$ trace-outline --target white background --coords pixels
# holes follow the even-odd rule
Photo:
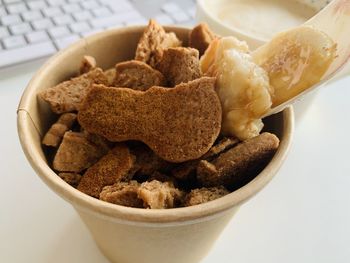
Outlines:
[[[350,131],[350,77],[322,88],[311,106],[297,122],[293,145],[289,155],[281,170],[268,186],[239,210],[203,263],[225,262],[254,263],[258,262],[279,263],[311,262],[324,263],[339,263],[350,262]],[[31,64],[0,71],[0,161],[1,165],[0,180],[0,262],[9,263],[32,263],[108,262],[98,250],[88,231],[70,205],[54,194],[36,175],[29,165],[22,152],[16,132],[16,108],[25,86],[38,67],[39,63]]]

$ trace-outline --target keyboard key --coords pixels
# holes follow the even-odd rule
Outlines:
[[[26,42],[23,36],[9,36],[11,37],[4,38],[3,41],[4,46],[8,49],[9,49],[22,46],[26,44]]]
[[[22,13],[22,16],[24,20],[29,22],[32,21],[37,20],[42,18],[42,14],[38,11],[30,11]]]
[[[48,8],[43,9],[45,10],[41,10],[44,12],[45,16],[49,17],[60,16],[58,15],[63,15],[63,14],[62,10],[58,7],[50,7]]]
[[[26,37],[30,44],[31,43],[36,43],[51,40],[45,31],[35,31],[37,32],[33,32],[26,34]]]
[[[7,13],[5,9],[5,8],[0,6],[0,17],[7,15]]]
[[[173,3],[165,3],[161,8],[163,11],[169,14],[176,12],[182,11],[181,10],[177,4]]]
[[[161,24],[164,25],[174,24],[174,21],[169,15],[165,14],[158,14],[160,15],[156,15],[155,18],[156,21]]]
[[[9,34],[9,33],[7,28],[5,27],[0,27],[0,39],[4,38],[10,35]]]
[[[30,1],[27,3],[30,9],[33,10],[38,10],[43,9],[47,7],[47,3],[46,5],[45,1],[41,0],[36,0],[38,1]]]
[[[97,17],[102,17],[109,16],[111,15],[111,11],[106,8],[107,7],[103,7],[101,8],[100,8],[92,10],[93,14]]]
[[[60,6],[66,4],[65,1],[66,0],[47,0],[50,6]]]
[[[20,23],[22,24],[18,24],[16,25],[10,26],[10,31],[15,35],[24,34],[29,32],[32,31],[31,26],[27,23]]]
[[[86,0],[68,0],[69,3],[78,3]]]
[[[143,17],[138,13],[139,12],[133,11],[129,12],[121,13],[117,15],[108,17],[97,18],[90,21],[94,28],[95,27],[99,28],[103,27],[107,27],[122,23],[124,22],[124,23],[129,21],[139,19]]]
[[[48,18],[44,18],[44,19],[37,20],[32,22],[32,24],[35,30],[40,30],[49,28],[53,26],[53,25],[52,21]]]
[[[127,27],[128,26],[137,25],[144,25],[148,23],[148,20],[144,18],[139,18],[135,19],[132,19],[126,22]]]
[[[48,31],[51,37],[55,39],[62,38],[60,37],[66,36],[71,34],[69,30],[66,26],[60,26],[58,27],[50,28]]]
[[[18,0],[3,0],[5,4],[9,4],[14,3],[20,1]]]
[[[75,20],[79,21],[83,21],[88,20],[92,18],[92,14],[88,11],[87,10],[83,11],[75,13],[72,14],[75,19]]]
[[[20,17],[18,16],[20,15],[7,15],[0,17],[0,18],[2,25],[6,26],[20,23],[22,22]]]
[[[189,15],[188,15],[182,11],[178,12],[176,12],[171,14],[171,15],[177,23],[180,23],[185,22],[189,20],[190,20],[190,19]]]
[[[108,5],[114,12],[118,13],[119,12],[131,11],[134,10],[134,7],[127,1],[108,1],[108,2],[104,4]]]
[[[87,0],[89,1],[85,1],[81,3],[84,8],[87,9],[94,9],[99,8],[99,4],[94,0]]]
[[[71,35],[71,36],[59,39],[55,41],[56,44],[59,49],[62,49],[68,46],[74,42],[80,39],[79,36],[75,35]]]
[[[54,21],[56,25],[65,25],[73,23],[74,21],[70,15],[61,15],[63,16],[58,16],[53,18]]]
[[[95,29],[93,30],[81,33],[81,36],[86,37],[100,32],[104,30],[102,29]]]
[[[65,4],[67,5],[63,5],[62,7],[65,13],[73,13],[81,11],[83,9],[77,4]]]
[[[75,23],[70,25],[70,29],[75,33],[79,33],[88,31],[90,30],[90,26],[85,22],[77,22],[79,23]]]
[[[23,47],[9,50],[7,50],[0,52],[0,67],[11,65],[18,63],[35,59],[49,55],[50,55],[56,52],[56,48],[54,46],[51,42],[44,42],[42,43],[34,44],[30,44]]]
[[[23,3],[18,3],[10,5],[9,6],[8,4],[7,9],[10,14],[16,14],[21,13],[28,10],[27,9],[27,8],[25,4]]]

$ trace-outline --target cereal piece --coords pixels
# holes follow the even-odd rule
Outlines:
[[[104,71],[104,73],[107,79],[108,85],[108,86],[112,86],[114,85],[114,81],[116,76],[116,72],[115,68],[111,68],[109,69]]]
[[[142,199],[138,198],[138,189],[140,185],[137,181],[131,180],[133,181],[125,182],[119,182],[114,184],[110,186],[105,186],[102,190],[99,196],[100,200],[106,201],[111,203],[130,207],[143,208],[143,203]]]
[[[200,162],[197,168],[197,180],[204,186],[218,186],[223,185],[230,189],[235,186],[240,185],[247,182],[256,176],[257,172],[265,166],[269,162],[279,145],[279,139],[273,134],[265,132],[258,136],[247,140],[239,144],[235,147],[221,154],[215,159],[210,162],[203,160]]]
[[[166,82],[164,76],[159,71],[154,69],[147,64],[143,62],[135,60],[123,62],[116,64],[116,74],[114,84],[115,87],[125,87],[143,91],[153,86],[165,86]]]
[[[111,141],[119,141],[136,140],[144,142],[162,159],[172,162],[181,162],[198,158],[207,152],[213,144],[219,133],[221,125],[221,106],[214,89],[215,79],[205,77],[188,83],[179,85],[172,89],[153,87],[144,92],[130,89],[107,87],[100,85],[95,85],[88,94],[78,114],[78,120],[82,127],[90,132],[101,135]]]
[[[66,182],[72,186],[75,187],[79,184],[80,181],[82,176],[80,174],[76,173],[59,173],[58,176]]]
[[[93,70],[78,77],[72,78],[71,80],[65,81],[51,88],[46,89],[38,94],[42,99],[49,103],[51,108],[53,112],[59,114],[67,112],[75,111],[79,110],[82,101],[91,88],[92,84],[108,84],[107,79],[102,70],[98,68]]]
[[[171,182],[162,182],[155,180],[151,181],[142,183],[138,190],[138,197],[143,200],[144,206],[146,208],[156,209],[173,208],[180,204],[184,194],[183,192],[176,188],[174,186]]]
[[[81,62],[80,69],[80,74],[88,73],[90,71],[96,68],[97,66],[97,64],[95,58],[91,56],[86,56],[88,55],[84,56]]]
[[[62,142],[59,147],[53,161],[53,168],[58,171],[63,172],[74,172],[78,173],[89,167],[99,160],[102,156],[106,154],[106,150],[91,142],[87,139],[85,134],[77,132],[68,131],[64,134]]]
[[[197,189],[192,189],[190,193],[186,195],[184,203],[184,206],[191,206],[200,204],[208,202],[217,199],[230,193],[230,192],[223,187],[222,186],[220,187],[203,188]]]
[[[168,81],[170,86],[174,86],[183,83],[199,78],[201,75],[199,63],[199,54],[198,50],[191,48],[178,47],[176,48],[169,48],[164,50],[162,58],[156,68],[166,77]]]
[[[201,23],[195,27],[190,31],[189,36],[189,47],[195,48],[199,51],[199,55],[202,56],[212,41],[216,38],[215,34],[211,31],[206,23]]]
[[[182,180],[189,180],[194,178],[198,164],[200,160],[209,160],[216,156],[217,155],[231,148],[240,142],[239,141],[239,140],[233,137],[225,137],[211,147],[209,151],[205,154],[198,160],[194,160],[186,162],[185,162],[174,168],[171,172],[172,175],[176,178]]]
[[[79,190],[91,196],[98,198],[101,191],[103,187],[107,185],[111,185],[122,180],[127,180],[132,178],[134,172],[135,156],[131,154],[127,146],[123,144],[119,144],[114,148],[86,171],[83,176],[78,186],[78,190]]]
[[[163,49],[171,47],[176,47],[181,46],[181,41],[176,37],[175,33],[171,32],[170,33],[166,33],[162,26],[157,23],[156,21],[151,19],[148,25],[138,43],[135,56],[135,60],[141,61],[146,63],[150,65],[150,66],[154,68],[162,56]]]
[[[60,143],[66,131],[68,131],[73,125],[77,117],[77,115],[73,113],[65,113],[60,116],[56,123],[54,123],[45,135],[42,141],[43,144],[47,146],[57,147]]]

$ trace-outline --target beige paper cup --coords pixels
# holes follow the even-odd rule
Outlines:
[[[90,231],[98,246],[106,257],[113,262],[124,263],[132,262],[155,263],[162,262],[173,263],[184,263],[197,262],[207,254],[216,239],[242,203],[246,201],[262,189],[272,178],[276,173],[286,157],[291,141],[293,126],[293,112],[291,108],[270,117],[266,121],[266,130],[276,133],[281,141],[280,147],[270,163],[254,180],[236,191],[220,199],[197,206],[164,210],[149,210],[125,207],[104,202],[83,194],[60,179],[48,165],[41,144],[41,138],[52,122],[53,116],[47,105],[37,99],[38,92],[54,85],[68,78],[77,72],[82,56],[87,54],[96,57],[98,64],[105,69],[113,67],[116,62],[132,58],[134,54],[136,45],[143,31],[144,27],[130,27],[128,28],[106,31],[80,41],[54,56],[38,71],[29,84],[24,93],[18,109],[18,133],[26,157],[38,175],[50,188],[73,206]],[[186,43],[189,30],[184,28],[167,27],[167,30],[175,31],[178,36]]]

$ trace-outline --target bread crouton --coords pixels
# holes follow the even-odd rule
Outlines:
[[[135,157],[130,152],[127,146],[123,144],[119,144],[104,156],[84,173],[78,185],[77,189],[91,196],[98,198],[104,186],[113,184],[120,181],[125,180],[129,180],[133,175],[134,171]]]
[[[106,154],[106,150],[100,147],[87,139],[85,133],[67,131],[64,135],[62,142],[59,147],[53,161],[53,168],[60,172],[73,172],[78,173],[86,169],[92,165],[99,160],[102,156]]]
[[[200,204],[208,202],[217,199],[230,193],[228,190],[223,187],[213,187],[209,188],[203,188],[190,190],[192,191],[186,195],[184,202],[184,206],[191,206]]]
[[[66,131],[68,131],[73,125],[76,120],[77,116],[75,113],[63,113],[59,118],[56,123],[53,124],[45,135],[41,143],[47,146],[57,147],[60,143]]]
[[[162,182],[155,180],[151,181],[142,183],[138,190],[138,197],[143,200],[144,206],[145,208],[156,209],[174,208],[181,203],[184,195],[184,192],[174,187],[174,185],[170,182]]]
[[[114,83],[114,87],[124,87],[144,91],[153,86],[165,86],[166,82],[163,74],[149,66],[149,65],[143,62],[135,60],[123,62],[117,64],[115,68],[116,68],[116,73]]]
[[[115,204],[126,206],[130,207],[143,208],[143,203],[142,199],[138,198],[138,190],[140,186],[140,185],[137,181],[131,180],[133,181],[125,182],[119,182],[109,186],[105,186],[102,190],[99,196],[100,200],[101,200]]]
[[[229,189],[232,189],[240,186],[248,182],[255,177],[260,170],[268,163],[276,151],[279,145],[279,139],[273,134],[265,132],[256,137],[249,139],[226,151],[210,162],[205,160],[200,161],[197,168],[197,180],[204,186],[218,186],[222,185]]]
[[[162,56],[163,52],[165,48],[181,46],[181,41],[176,37],[175,33],[171,32],[170,33],[166,33],[162,26],[158,24],[155,20],[151,19],[143,34],[140,39],[136,49],[135,60],[141,61],[146,63],[150,65],[151,67],[155,68],[155,67]]]
[[[189,47],[196,48],[199,52],[199,56],[202,56],[205,52],[211,42],[216,38],[215,34],[211,31],[206,23],[201,23],[195,27],[190,31],[189,36]]]
[[[78,111],[82,102],[86,95],[89,91],[93,84],[101,84],[108,85],[108,81],[102,70],[97,68],[92,70],[87,73],[63,82],[53,87],[43,90],[39,95],[42,99],[49,103],[51,110],[55,113],[59,114],[67,112]]]
[[[198,50],[191,48],[179,47],[174,48],[169,48],[164,50],[163,55],[158,65],[157,64],[157,69],[165,76],[170,86],[174,86],[179,84],[188,82],[196,79],[201,76],[199,61],[199,55]]]
[[[84,56],[81,62],[80,69],[79,71],[81,75],[82,74],[87,73],[92,70],[96,68],[97,66],[97,64],[95,58],[91,56],[86,56],[88,55]]]

